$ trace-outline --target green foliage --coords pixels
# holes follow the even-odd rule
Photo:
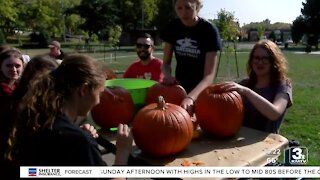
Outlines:
[[[15,8],[15,4],[14,0],[1,0],[0,3],[0,24],[3,25],[7,22],[5,21],[15,21],[18,15],[18,9]]]
[[[153,28],[151,27],[150,26],[152,22],[156,15],[157,17],[158,13],[158,8],[157,4],[158,0],[143,0],[143,5],[144,21],[144,26],[148,27]]]
[[[290,29],[291,25],[292,24],[286,23],[282,23],[278,22],[271,24],[266,23],[266,20],[265,20],[261,22],[251,22],[253,23],[243,25],[241,28],[246,31],[251,30],[256,30],[259,25],[260,27],[260,25],[265,27],[267,31],[268,30],[286,30]]]
[[[4,34],[1,28],[0,30],[0,44],[5,44],[6,43],[6,39]]]
[[[18,18],[18,14],[19,10],[16,6],[16,4],[14,0],[1,0],[0,3],[0,26],[5,36],[13,32],[16,22]]]
[[[96,34],[93,34],[90,39],[91,42],[98,42],[99,38]]]
[[[80,5],[74,8],[74,12],[75,12],[81,16],[81,17],[86,20],[80,25],[80,28],[86,31],[88,31],[90,37],[94,34],[98,35],[101,30],[107,29],[116,24],[117,24],[118,18],[116,15],[118,13],[119,9],[117,9],[115,5],[114,0],[82,0]]]
[[[316,0],[305,0],[307,1],[302,3],[303,7],[301,10],[301,12],[303,16],[305,28],[305,31],[309,36],[310,37],[316,38],[316,42],[318,42],[319,37],[320,33],[320,15],[319,17],[320,11],[320,1]],[[316,47],[318,48],[318,43],[316,43]]]
[[[81,0],[63,0],[64,3],[63,8],[64,6],[63,12],[65,17],[64,20],[66,22],[64,22],[66,30],[69,34],[79,34],[80,32],[79,28],[78,27],[80,24],[84,22],[84,19],[81,18],[80,15],[76,14],[68,13],[68,10],[73,7],[77,6],[80,4]]]
[[[268,39],[272,40],[273,41],[277,40],[276,39],[276,36],[274,31],[272,31],[269,36]]]
[[[239,33],[239,26],[235,19],[234,14],[223,9],[222,9],[218,12],[217,19],[213,20],[212,20],[219,30],[221,38],[225,41],[232,41],[236,40],[237,36]]]
[[[49,39],[49,37],[47,33],[48,32],[42,31],[41,33],[40,31],[38,43],[39,47],[43,48],[47,48]]]
[[[176,17],[175,11],[174,8],[174,2],[170,0],[159,0],[158,3],[158,9],[159,11],[157,16],[155,17],[154,22],[155,26],[161,31],[167,24],[170,21]]]
[[[142,16],[137,13],[140,13],[141,15],[141,11],[137,11],[137,8],[134,7],[140,7],[139,5],[135,4],[135,2],[131,0],[118,0],[120,1],[115,1],[115,5],[117,8],[122,10],[121,12],[119,11],[117,15],[119,18],[119,24],[127,30],[128,29],[132,29],[137,26],[135,23],[136,22],[137,22],[139,17],[141,17]]]
[[[262,38],[265,32],[265,28],[266,29],[264,25],[260,24],[257,26],[257,32],[259,39]]]
[[[121,26],[117,25],[113,27],[112,27],[109,32],[109,37],[108,41],[111,46],[116,47],[118,44],[120,40],[120,35],[121,37],[122,30]]]
[[[118,9],[122,9],[119,11],[117,15],[119,18],[119,23],[123,28],[125,31],[128,30],[145,28],[148,29],[152,28],[154,25],[154,19],[158,17],[159,17],[159,9],[160,11],[158,4],[160,0],[123,0],[119,1],[115,1],[115,5]]]
[[[39,33],[32,32],[34,33],[30,34],[30,40],[32,43],[37,45],[37,47],[42,48],[46,48],[48,44],[49,38],[48,34],[44,31],[43,31]]]

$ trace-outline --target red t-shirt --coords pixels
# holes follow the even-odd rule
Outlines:
[[[127,69],[123,76],[125,78],[133,78],[150,79],[155,81],[162,82],[163,78],[162,69],[161,71],[163,61],[159,59],[155,58],[153,58],[150,62],[149,64],[145,65],[142,64],[140,60],[138,60],[132,63]]]

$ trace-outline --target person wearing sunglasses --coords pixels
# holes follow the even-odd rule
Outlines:
[[[136,51],[139,58],[139,59],[135,61],[128,67],[123,76],[125,78],[133,78],[150,79],[155,81],[162,82],[163,76],[161,68],[162,66],[162,60],[153,56],[154,44],[151,35],[147,33],[142,33],[144,34],[139,34],[136,43]]]
[[[163,82],[168,85],[178,83],[185,89],[188,94],[186,98],[182,102],[181,106],[187,110],[191,114],[193,114],[194,106],[194,102],[198,96],[208,85],[212,84],[215,77],[217,65],[217,53],[221,48],[221,40],[219,34],[218,29],[208,21],[198,16],[200,10],[202,6],[202,0],[175,0],[175,11],[178,17],[169,23],[167,27],[161,32],[160,37],[164,42],[163,70],[164,76]],[[173,54],[174,53],[176,60],[175,78],[171,73],[171,65]]]
[[[290,81],[286,74],[287,66],[287,60],[275,43],[269,40],[261,40],[255,44],[250,54],[249,60],[247,64],[247,71],[249,77],[243,80],[239,83],[231,82],[227,83],[223,88],[227,91],[236,91],[242,95],[245,113],[244,120],[244,126],[271,133],[279,133],[280,126],[287,109],[292,105],[292,86]]]

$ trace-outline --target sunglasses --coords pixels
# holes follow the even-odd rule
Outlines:
[[[151,47],[151,45],[146,44],[142,44],[138,43],[136,45],[137,48],[142,48],[147,49]]]

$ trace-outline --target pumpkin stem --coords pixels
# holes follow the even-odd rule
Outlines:
[[[158,98],[158,102],[157,106],[158,104],[158,109],[165,110],[166,106],[165,100],[164,100],[163,96],[159,96]]]

